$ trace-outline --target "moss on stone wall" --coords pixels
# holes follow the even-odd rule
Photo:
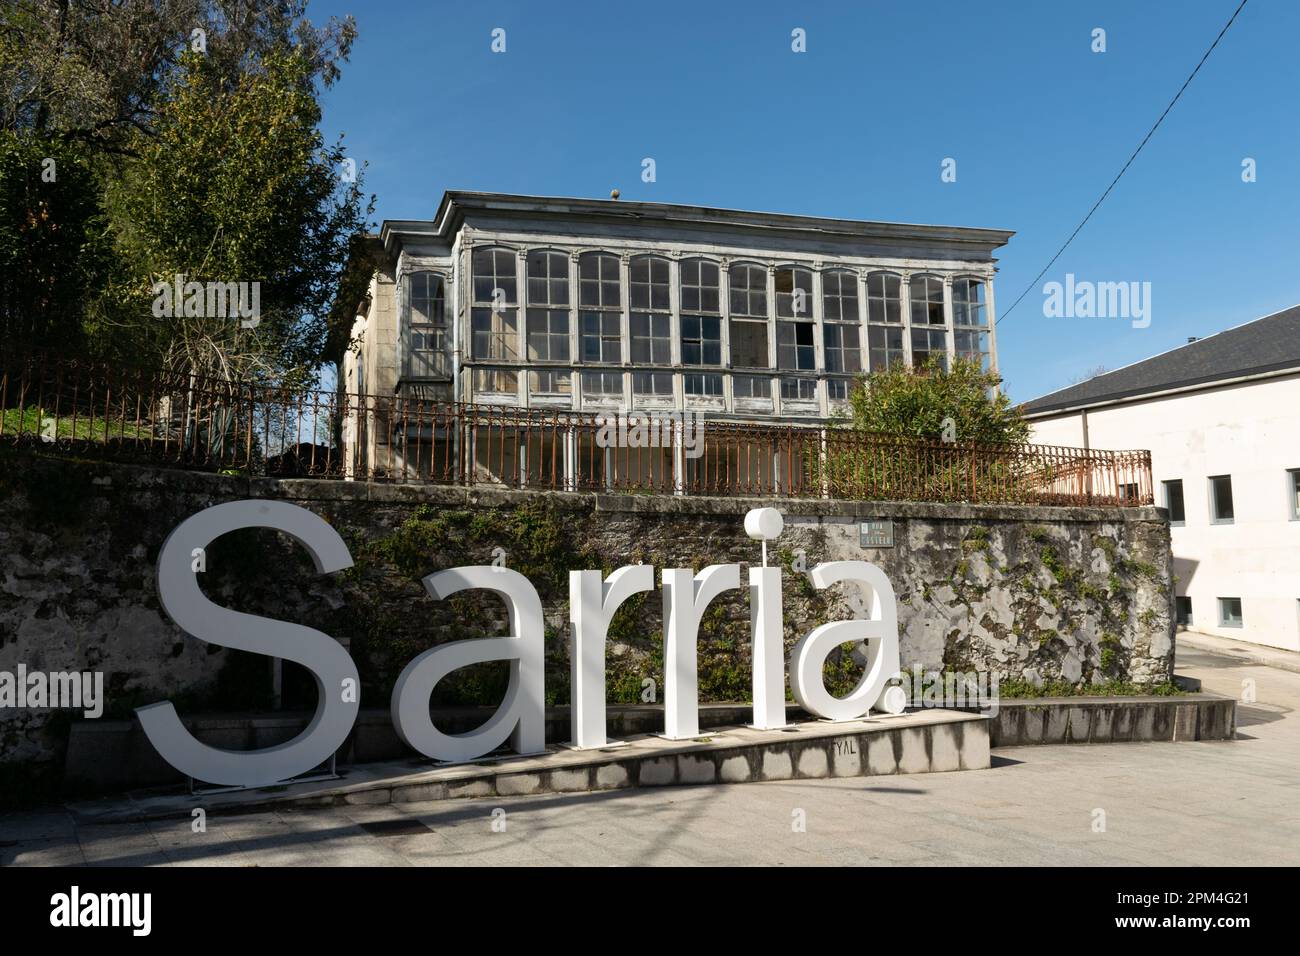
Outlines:
[[[544,608],[547,701],[569,702],[568,571],[647,562],[659,571],[724,563],[755,564],[760,550],[741,529],[741,504],[658,499],[598,510],[593,496],[483,494],[480,503],[442,489],[373,489],[361,496],[351,483],[286,482],[257,485],[254,494],[312,494],[296,500],[332,524],[347,544],[356,564],[342,574],[318,575],[303,549],[273,531],[254,529],[227,535],[210,545],[201,585],[213,602],[245,612],[302,624],[347,643],[362,676],[362,706],[386,706],[393,683],[412,657],[436,644],[508,633],[503,605],[491,594],[465,592],[437,602],[423,588],[422,577],[444,568],[502,562],[535,584]],[[783,621],[786,650],[817,625],[862,614],[860,595],[849,584],[818,592],[806,570],[825,560],[869,560],[885,570],[898,596],[903,666],[995,671],[1004,681],[1157,684],[1168,680],[1172,657],[1168,528],[1158,519],[1111,521],[1104,512],[1055,521],[1047,509],[982,509],[977,516],[954,517],[941,506],[901,506],[893,549],[861,549],[854,518],[789,515],[785,534],[769,552],[785,571]],[[180,521],[212,504],[249,497],[249,479],[7,456],[0,462],[0,562],[0,670],[22,662],[48,669],[103,669],[110,688],[109,713],[126,715],[137,705],[172,698],[183,714],[198,709],[243,710],[264,708],[271,690],[267,659],[196,641],[167,620],[157,601],[154,566],[163,540]],[[607,647],[607,690],[611,702],[663,699],[662,592],[656,591],[635,596],[613,617]],[[699,680],[703,701],[750,699],[749,593],[743,587],[723,593],[708,610],[699,637]],[[508,665],[492,662],[456,672],[435,689],[438,704],[488,703],[501,699]],[[824,668],[831,692],[845,694],[862,675],[862,651],[845,645]],[[285,665],[285,707],[311,707],[316,692],[306,673]],[[21,742],[0,746],[0,759],[29,757]],[[861,504],[863,518],[879,506]]]

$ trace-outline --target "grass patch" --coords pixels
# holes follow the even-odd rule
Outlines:
[[[43,436],[59,440],[76,440],[98,442],[120,437],[146,439],[153,438],[149,428],[126,423],[120,420],[110,420],[99,416],[78,414],[75,419],[67,412],[61,413],[57,418],[52,410],[32,407],[28,408],[13,408],[0,410],[0,420],[3,424],[3,433],[6,437],[24,435]]]
[[[1021,699],[1054,697],[1117,696],[1177,696],[1187,693],[1171,681],[1148,684],[1142,684],[1120,679],[1091,683],[1072,683],[1059,679],[1049,680],[1038,685],[1019,679],[999,681],[998,692],[1000,698]]]

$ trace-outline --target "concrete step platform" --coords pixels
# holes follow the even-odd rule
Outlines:
[[[705,731],[706,736],[682,742],[645,734],[629,738],[623,745],[595,750],[557,749],[538,756],[504,756],[468,764],[437,766],[427,761],[408,760],[356,765],[342,769],[340,779],[319,780],[251,790],[193,794],[183,791],[133,793],[125,798],[70,803],[69,808],[81,823],[107,823],[190,816],[196,806],[211,812],[248,812],[345,804],[366,805],[461,798],[604,790],[651,786],[688,785],[987,769],[990,765],[989,720],[983,715],[931,708],[895,716],[879,715],[853,722],[804,721],[778,731],[734,726]]]

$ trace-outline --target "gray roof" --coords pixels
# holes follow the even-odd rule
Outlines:
[[[1246,376],[1300,368],[1300,305],[1198,340],[1145,360],[1023,403],[1021,410],[1028,415],[1041,415],[1066,409],[1113,402],[1168,390],[1205,385]]]
[[[1015,233],[1010,230],[842,219],[656,202],[537,196],[456,190],[448,190],[444,194],[433,222],[440,228],[457,213],[469,209],[489,210],[501,213],[524,211],[549,214],[566,218],[581,216],[698,223],[740,224],[756,228],[808,231],[855,237],[882,235],[908,237],[915,235],[999,246],[1005,244]]]
[[[808,250],[847,251],[869,256],[888,248],[892,254],[955,258],[973,261],[994,261],[993,253],[1015,234],[1010,230],[854,220],[714,208],[705,206],[620,200],[532,196],[473,191],[447,190],[432,220],[385,220],[380,231],[390,252],[398,239],[414,238],[425,243],[449,244],[468,217],[477,225],[489,224],[527,232],[561,222],[567,230],[583,229],[629,236],[671,230],[681,236],[697,236],[704,240],[741,236],[756,242],[805,245]]]

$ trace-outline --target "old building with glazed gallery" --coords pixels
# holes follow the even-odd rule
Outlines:
[[[433,220],[386,220],[372,245],[375,273],[356,317],[341,384],[347,392],[402,400],[578,414],[686,413],[714,422],[817,426],[845,405],[854,379],[868,369],[968,356],[996,369],[993,282],[996,250],[1013,234],[1004,230],[857,221],[653,203],[535,197],[454,191],[445,193]],[[392,437],[392,422],[378,429],[372,413],[370,423],[355,423],[351,437],[373,458]]]

